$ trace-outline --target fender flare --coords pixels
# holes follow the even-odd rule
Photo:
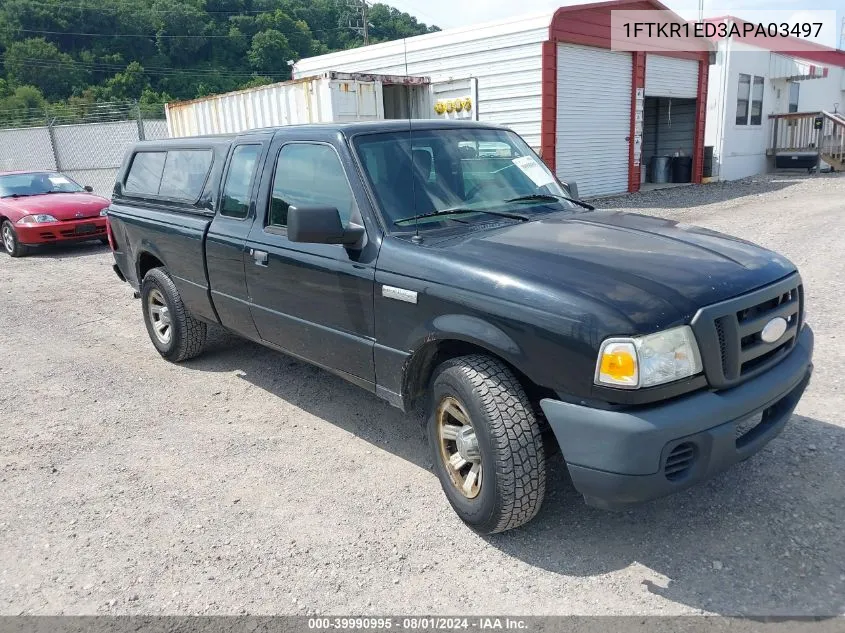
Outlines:
[[[427,370],[433,369],[430,364],[440,343],[451,341],[466,343],[484,350],[508,363],[522,373],[523,350],[511,336],[499,327],[479,317],[457,314],[448,314],[435,317],[431,323],[431,331],[412,345],[410,354],[403,365],[402,388],[402,399],[408,404],[416,394],[413,386]]]

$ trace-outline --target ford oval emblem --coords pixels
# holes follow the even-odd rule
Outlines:
[[[784,334],[787,328],[787,321],[782,317],[775,317],[768,322],[761,331],[761,339],[766,343],[773,343],[779,340]]]

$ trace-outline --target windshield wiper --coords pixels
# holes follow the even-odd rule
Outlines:
[[[478,209],[473,209],[461,207],[455,207],[446,209],[395,220],[393,224],[397,225],[402,223],[420,219],[434,217],[442,215],[450,215],[468,213],[482,213],[524,221],[532,219],[527,216],[520,214],[511,213]],[[461,220],[454,220],[461,222],[465,222]]]
[[[28,197],[37,194],[17,193],[12,193],[14,194],[10,194],[2,196],[4,198],[9,198],[7,197],[15,198],[24,197]]]
[[[553,194],[530,194],[506,200],[504,201],[509,203],[527,201],[545,201],[564,200],[578,205],[589,210],[595,210],[595,207],[583,201],[565,196]]]

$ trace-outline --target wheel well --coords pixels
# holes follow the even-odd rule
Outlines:
[[[138,270],[139,274],[138,281],[140,283],[148,271],[157,267],[163,267],[164,265],[157,257],[147,252],[142,252],[139,257],[138,264]]]
[[[513,372],[532,404],[537,405],[542,398],[556,396],[552,390],[539,386],[512,364],[500,356],[479,345],[461,340],[448,339],[446,340],[430,341],[414,353],[406,367],[403,388],[403,397],[409,409],[418,403],[425,394],[435,369],[442,363],[450,359],[472,354],[482,354],[495,358],[504,364]],[[534,407],[539,410],[539,406]]]

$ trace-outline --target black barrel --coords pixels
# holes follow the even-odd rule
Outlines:
[[[672,158],[672,183],[687,183],[691,182],[692,168],[692,157],[686,156],[677,156]]]

